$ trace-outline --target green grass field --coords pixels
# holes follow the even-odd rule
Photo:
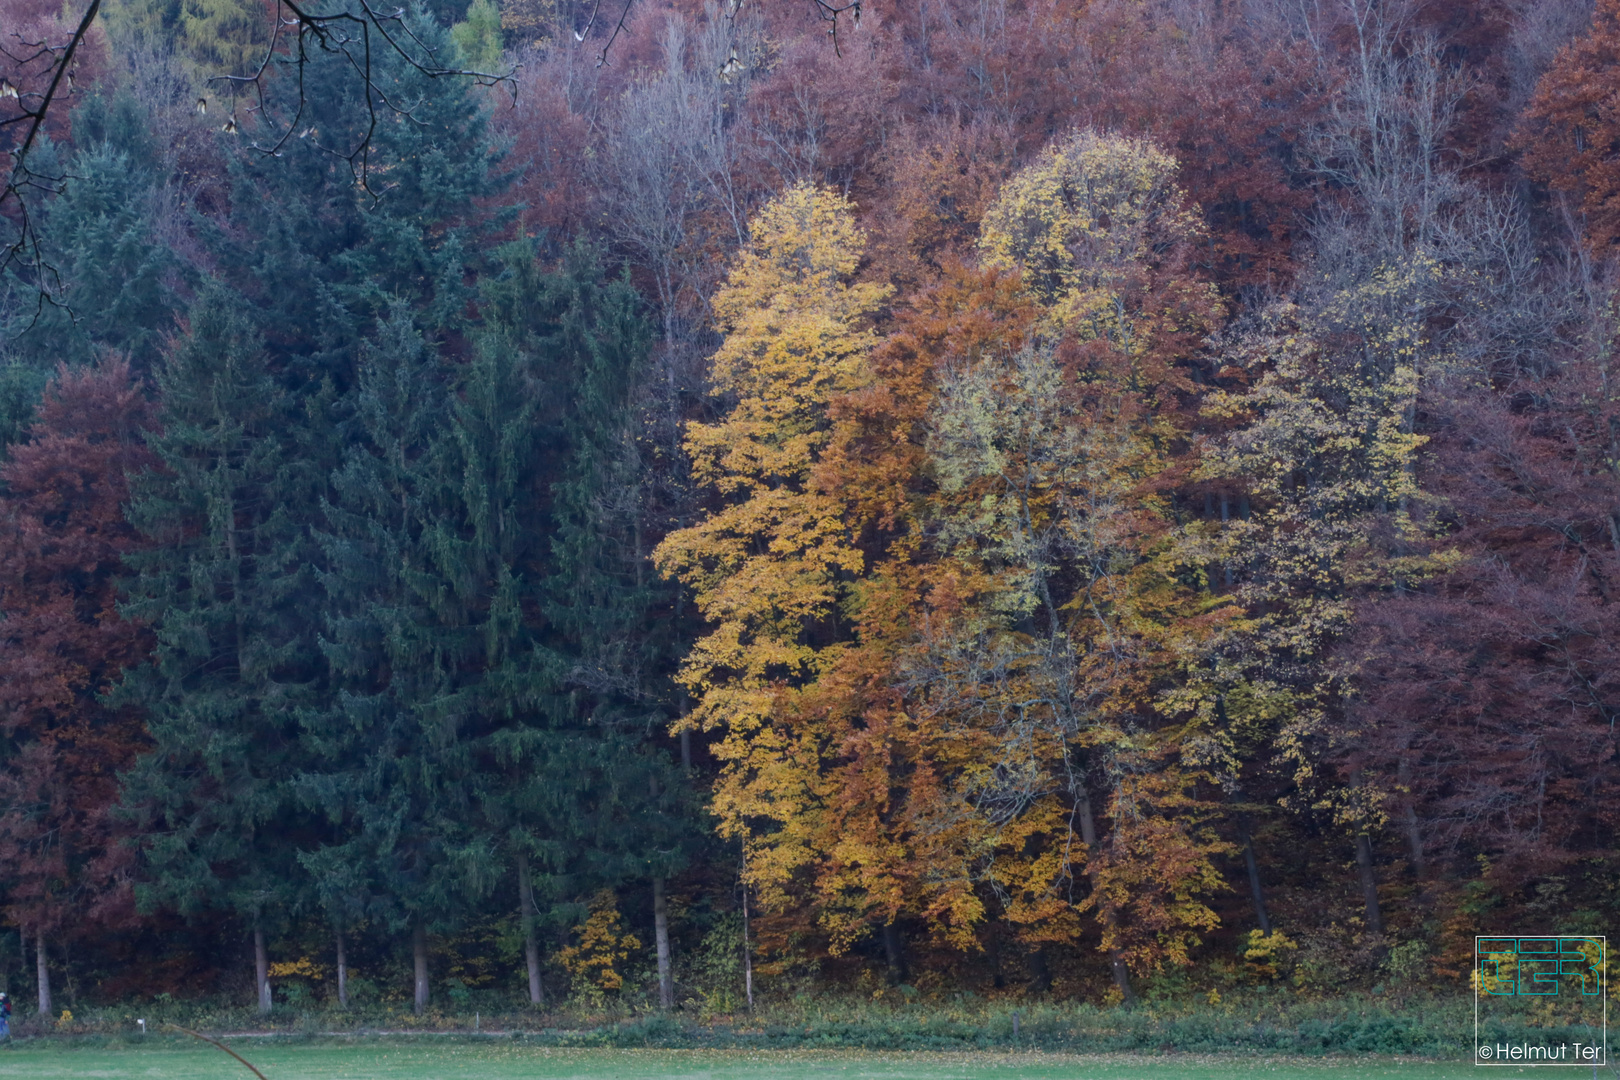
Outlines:
[[[1043,1077],[1070,1080],[1335,1080],[1352,1077],[1396,1077],[1405,1080],[1439,1080],[1479,1074],[1468,1065],[1368,1057],[1293,1058],[1228,1055],[1074,1055],[1070,1054],[796,1051],[577,1050],[424,1038],[405,1041],[364,1039],[304,1041],[240,1039],[232,1043],[271,1080],[679,1080],[1036,1080]],[[252,1080],[248,1070],[215,1049],[163,1041],[150,1046],[78,1047],[24,1043],[0,1050],[0,1080],[80,1080]],[[1502,1067],[1487,1074],[1489,1080],[1531,1071]]]

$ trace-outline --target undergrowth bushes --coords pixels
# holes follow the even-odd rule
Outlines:
[[[905,1005],[840,998],[807,998],[765,1006],[757,1013],[701,1018],[693,1013],[478,1010],[471,1013],[432,1010],[422,1017],[393,1008],[299,1009],[279,1005],[268,1019],[247,1008],[219,1008],[200,1003],[160,1002],[117,1008],[87,1008],[60,1022],[20,1016],[16,1034],[73,1042],[138,1042],[136,1018],[147,1019],[148,1041],[182,1037],[169,1024],[205,1031],[307,1037],[433,1033],[442,1037],[504,1038],[557,1047],[929,1050],[1022,1049],[1079,1052],[1134,1051],[1256,1052],[1311,1055],[1368,1053],[1450,1058],[1469,1055],[1473,1032],[1472,999],[1460,997],[1386,999],[1368,995],[1310,1001],[1274,994],[1235,994],[1220,1002],[1190,1001],[1109,1008],[1080,1003],[1004,1003],[973,999]],[[1492,1041],[1591,1040],[1584,1028],[1535,1026],[1528,1019],[1482,1027],[1481,1037]]]

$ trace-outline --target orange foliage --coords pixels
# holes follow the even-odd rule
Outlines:
[[[1620,0],[1598,0],[1590,33],[1562,51],[1540,83],[1522,121],[1518,141],[1528,173],[1554,190],[1569,195],[1585,215],[1587,240],[1594,252],[1608,252],[1620,239],[1620,107],[1614,95],[1614,81],[1620,73]]]

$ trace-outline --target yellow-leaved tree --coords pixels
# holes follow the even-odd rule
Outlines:
[[[712,359],[713,392],[735,402],[720,421],[690,424],[685,443],[696,481],[711,497],[703,520],[669,535],[653,555],[660,570],[688,585],[711,629],[691,650],[680,676],[697,700],[687,723],[722,733],[714,750],[723,764],[712,801],[722,835],[743,840],[750,879],[767,902],[780,902],[793,875],[816,858],[820,814],[830,790],[821,763],[836,750],[820,727],[785,721],[782,700],[832,667],[845,648],[840,609],[848,579],[862,570],[863,559],[842,520],[843,503],[812,485],[812,472],[831,439],[830,402],[870,383],[874,339],[866,320],[889,294],[885,286],[850,283],[865,244],[848,201],[835,193],[800,183],[766,204],[752,221],[752,237],[713,300],[724,342]]]
[[[1105,339],[1129,351],[1141,351],[1162,319],[1187,327],[1185,314],[1200,324],[1214,299],[1213,285],[1177,273],[1176,262],[1201,232],[1201,222],[1173,181],[1179,166],[1174,158],[1150,141],[1086,129],[1054,143],[1008,181],[982,220],[979,248],[985,266],[1018,270],[1037,302],[1045,309],[1049,327],[1088,339]],[[1162,307],[1132,302],[1146,291],[1166,291]]]

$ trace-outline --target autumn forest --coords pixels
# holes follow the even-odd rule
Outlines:
[[[1620,0],[633,0],[420,0],[396,15],[350,0],[0,0],[0,777],[0,982],[27,1012],[172,996],[276,1010],[299,1002],[745,1009],[755,995],[968,993],[1114,1003],[1267,984],[1305,995],[1399,986],[1467,993],[1475,933],[1606,931],[1620,904]]]

